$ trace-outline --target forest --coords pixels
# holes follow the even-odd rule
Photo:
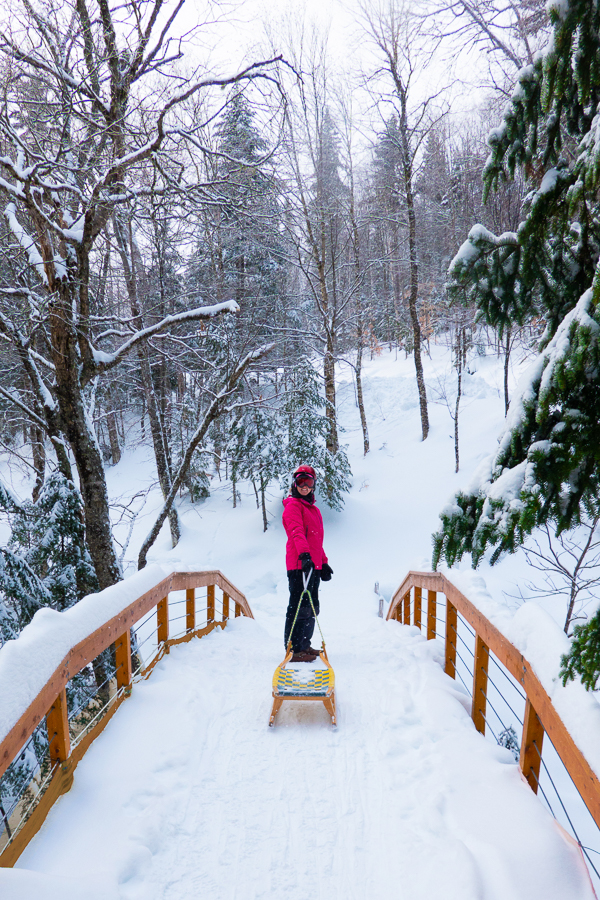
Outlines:
[[[336,415],[336,366],[352,368],[366,454],[371,449],[361,381],[363,359],[385,345],[414,360],[423,442],[429,435],[428,402],[421,357],[440,335],[451,345],[458,386],[454,398],[455,458],[458,471],[461,376],[479,345],[493,346],[508,370],[511,353],[526,346],[537,360],[526,385],[512,398],[505,378],[506,429],[491,467],[443,513],[434,542],[434,564],[513,552],[535,528],[560,536],[587,526],[592,546],[598,521],[599,350],[600,8],[586,0],[428,0],[362,0],[351,7],[355,53],[343,63],[328,48],[342,20],[334,14],[328,29],[295,11],[257,23],[243,65],[208,59],[209,21],[181,1],[16,0],[0,28],[0,347],[1,452],[9,465],[30,474],[31,496],[19,496],[0,482],[3,536],[0,552],[0,635],[13,640],[43,605],[60,610],[122,579],[122,551],[113,538],[106,472],[134,439],[151,444],[164,505],[137,554],[140,569],[165,522],[175,547],[179,539],[178,497],[201,503],[218,479],[231,480],[231,503],[237,503],[236,481],[251,481],[266,531],[265,491],[308,458],[317,471],[326,503],[339,510],[352,477]],[[600,671],[600,619],[565,628],[574,638],[564,677],[580,673],[592,688]],[[108,657],[94,668],[97,685],[105,683]]]

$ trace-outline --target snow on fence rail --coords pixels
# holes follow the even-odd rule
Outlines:
[[[87,598],[62,614],[49,609],[40,610],[16,641],[7,642],[0,653],[0,867],[12,867],[33,836],[37,833],[56,799],[71,788],[75,766],[130,692],[135,679],[148,677],[155,664],[175,645],[207,634],[215,628],[227,626],[232,601],[234,614],[254,618],[245,596],[218,571],[188,572],[168,572],[155,564],[120,583]],[[67,693],[80,673],[103,657],[108,656],[109,675],[76,705]],[[170,592],[185,591],[185,599],[169,602]],[[179,621],[186,622],[177,634],[171,634],[173,624]],[[173,607],[185,604],[185,613],[173,616]],[[217,601],[214,587],[219,587],[223,596]],[[197,597],[198,588],[207,588],[202,598]]]
[[[600,872],[589,852],[600,854],[600,849],[585,846],[572,820],[582,821],[580,814],[569,813],[547,765],[543,757],[544,735],[558,756],[592,819],[593,838],[597,844],[600,825],[600,749],[600,705],[594,695],[589,693],[578,682],[563,686],[558,674],[561,654],[567,650],[568,640],[557,624],[537,604],[526,604],[513,615],[481,589],[482,579],[472,576],[467,587],[473,599],[469,599],[440,572],[429,573],[410,571],[392,598],[386,619],[426,629],[427,639],[443,638],[445,646],[445,672],[452,678],[459,677],[472,698],[471,717],[477,730],[485,736],[487,726],[498,742],[519,754],[519,765],[525,779],[536,794],[539,788],[553,815],[554,811],[542,784],[545,773],[565,814],[555,816],[572,831],[594,874],[596,885],[600,884]],[[494,682],[488,668],[491,660],[525,704],[521,718]],[[499,698],[522,728],[521,744],[512,726],[507,728],[498,712]],[[492,732],[488,704],[503,729],[502,741]],[[459,662],[472,679],[472,688],[462,677]],[[438,599],[439,592],[445,595],[445,616],[440,617],[443,608]],[[531,654],[531,662],[522,654],[522,648]],[[590,836],[591,830],[584,823],[582,827]]]

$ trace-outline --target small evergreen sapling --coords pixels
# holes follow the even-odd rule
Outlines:
[[[345,449],[341,446],[335,454],[328,450],[326,445],[329,433],[329,421],[323,410],[325,402],[320,392],[318,375],[308,359],[303,358],[295,370],[293,386],[289,393],[285,408],[287,423],[287,445],[285,474],[282,480],[282,486],[288,487],[288,475],[300,464],[310,464],[317,472],[317,488],[321,497],[331,509],[341,510],[343,506],[343,494],[349,491],[351,483],[351,469]]]
[[[497,743],[510,751],[513,755],[516,761],[519,761],[520,755],[520,747],[517,735],[513,726],[506,726],[500,733],[497,739]]]
[[[578,674],[586,690],[596,690],[597,683],[600,676],[600,609],[585,625],[575,625],[573,631],[573,638],[569,652],[561,657],[561,666],[560,675],[564,686],[569,681],[575,679]]]

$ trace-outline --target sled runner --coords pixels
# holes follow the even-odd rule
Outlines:
[[[269,722],[269,726],[273,725],[277,714],[284,700],[322,701],[332,720],[332,724],[336,726],[335,685],[335,675],[327,656],[324,639],[321,630],[322,646],[318,658],[312,666],[306,663],[294,664],[290,662],[293,655],[291,637],[303,597],[308,595],[317,623],[318,621],[307,585],[311,574],[305,578],[303,574],[304,590],[299,601],[295,619],[291,630],[285,658],[275,670],[272,683],[274,699]]]

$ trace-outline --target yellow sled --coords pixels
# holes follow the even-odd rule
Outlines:
[[[289,665],[293,652],[290,646],[285,658],[275,671],[273,678],[273,705],[268,726],[273,726],[277,714],[284,700],[309,701],[322,701],[332,720],[332,724],[336,726],[335,685],[335,677],[334,672],[328,660],[324,644],[318,657],[324,664],[326,668],[312,668],[308,663],[300,663],[296,665]]]

